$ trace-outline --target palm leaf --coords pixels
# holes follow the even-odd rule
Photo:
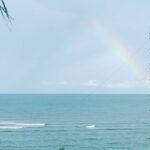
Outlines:
[[[3,18],[6,19],[7,18],[10,22],[12,18],[9,14],[8,10],[4,1],[5,0],[1,0],[2,5],[1,3],[0,7],[0,11]]]

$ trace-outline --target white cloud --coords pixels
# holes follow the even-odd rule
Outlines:
[[[107,83],[102,85],[102,87],[109,89],[135,89],[146,88],[147,87],[148,89],[148,81],[142,82],[144,81],[127,81],[125,82],[121,82]]]
[[[67,85],[69,83],[65,81],[54,82],[48,81],[44,81],[43,80],[42,85],[48,86],[55,85]]]
[[[55,85],[60,85],[64,86],[67,85],[78,86],[83,87],[81,86],[90,87],[98,87],[99,85],[99,83],[95,80],[90,80],[86,82],[74,82],[60,81],[55,82],[51,81],[42,81],[42,85],[48,86]]]
[[[94,87],[98,87],[99,85],[99,83],[95,80],[90,80],[87,82],[83,82],[79,84],[83,86]]]
[[[57,82],[49,81],[43,81],[42,84],[44,86],[49,87],[53,86],[51,87],[66,87],[64,88],[69,87],[80,88],[89,89],[93,89],[93,87],[96,91],[96,89],[98,90],[102,89],[100,90],[128,90],[132,89],[130,90],[141,89],[148,89],[150,88],[148,82],[150,81],[146,80],[145,82],[141,81],[132,81],[116,82],[112,82],[103,84],[98,82],[97,80],[90,80],[86,82],[77,82],[61,81],[55,81]]]

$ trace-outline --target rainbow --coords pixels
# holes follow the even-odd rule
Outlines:
[[[94,21],[94,27],[96,30],[96,32],[101,39],[107,42],[107,45],[108,43],[110,47],[111,45],[111,49],[113,49],[117,54],[124,62],[128,64],[128,65],[131,69],[137,76],[139,78],[143,80],[146,80],[148,77],[147,73],[139,62],[133,57],[133,53],[129,53],[132,51],[130,49],[126,47],[124,43],[112,32],[107,28],[102,23],[98,21]]]

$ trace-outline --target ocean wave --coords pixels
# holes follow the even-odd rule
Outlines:
[[[18,126],[0,126],[0,129],[22,129],[24,127]]]
[[[86,128],[89,129],[95,129],[96,127],[94,124],[92,125],[87,125]]]
[[[26,123],[12,122],[0,122],[0,129],[15,129],[30,128],[39,127],[43,127],[47,124],[43,123]]]

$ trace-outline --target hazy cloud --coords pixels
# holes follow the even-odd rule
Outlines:
[[[84,86],[93,87],[98,87],[99,85],[99,83],[95,80],[88,80],[90,81],[80,83],[80,85]]]
[[[55,82],[49,81],[44,81],[43,80],[42,85],[48,86],[55,85],[59,85],[63,86],[68,85],[68,82],[64,81]]]

